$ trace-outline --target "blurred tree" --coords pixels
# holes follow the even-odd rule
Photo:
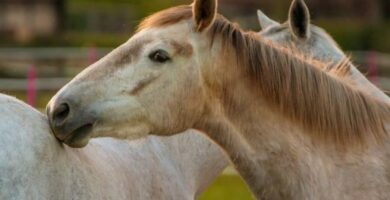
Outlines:
[[[62,30],[65,10],[64,3],[65,0],[0,0],[0,33],[7,33],[9,38],[11,37],[21,42],[28,42],[38,36],[47,36],[58,32]]]
[[[383,17],[386,19],[390,19],[390,1],[388,0],[381,0],[381,5]]]
[[[59,46],[75,46],[80,45],[115,46],[124,41],[135,27],[145,16],[162,9],[181,4],[190,4],[194,0],[0,0],[0,45],[6,45],[27,44],[33,46],[42,45]],[[343,46],[348,49],[366,49],[373,48],[384,51],[390,51],[390,39],[388,35],[390,28],[386,20],[390,20],[390,0],[306,0],[315,23],[330,31]],[[21,4],[25,5],[42,4],[42,3],[54,5],[56,17],[44,17],[37,23],[33,22],[34,16],[29,14],[25,17],[27,26],[18,26],[23,29],[19,33],[24,33],[25,27],[36,24],[47,27],[47,19],[57,19],[57,32],[53,32],[49,35],[42,35],[28,43],[16,43],[8,37],[4,37],[5,33],[11,36],[15,32],[4,25],[5,14],[4,10],[7,4]],[[219,11],[229,19],[240,24],[245,29],[259,30],[256,14],[256,10],[261,9],[268,15],[281,22],[286,20],[289,6],[292,0],[219,0]],[[28,8],[26,12],[7,12],[15,15],[23,15],[34,10]]]

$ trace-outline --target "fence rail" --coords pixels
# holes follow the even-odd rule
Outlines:
[[[72,79],[68,78],[38,78],[34,81],[36,81],[36,90],[58,90],[68,82]],[[28,80],[26,79],[0,79],[0,92],[1,90],[10,91],[26,91],[27,89],[28,84]]]
[[[43,47],[45,48],[0,48],[0,60],[28,60],[32,59],[37,60],[63,59],[86,59],[90,56],[96,55],[96,57],[101,57],[106,54],[112,50],[112,48],[97,48],[93,47],[85,48],[60,47],[55,47],[51,48]]]
[[[91,63],[102,57],[112,50],[112,48],[96,48],[92,47],[88,48],[62,48],[0,48],[0,70],[10,70],[10,71],[17,70],[26,75],[29,68],[34,64],[38,70],[45,65],[45,69],[56,68],[63,70],[67,67],[66,62],[48,62],[54,60],[68,61],[71,60],[77,60],[74,66],[72,61],[72,66],[81,69],[87,65],[86,63]],[[380,87],[386,90],[390,90],[390,55],[378,52],[360,51],[351,51],[346,54],[352,55],[353,61],[364,71],[369,71],[370,63],[370,55],[375,55],[374,60],[375,67],[378,67],[379,74],[375,74],[375,75]],[[62,77],[62,73],[61,75],[53,78],[41,77],[38,76],[35,82],[35,86],[36,90],[57,90],[67,83],[71,79]],[[13,90],[20,91],[27,90],[28,80],[25,78],[0,78],[0,90]],[[41,66],[35,63],[44,63]]]

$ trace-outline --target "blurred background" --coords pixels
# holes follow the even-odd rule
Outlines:
[[[15,96],[43,111],[47,102],[56,91],[83,69],[103,56],[115,47],[126,41],[131,35],[137,24],[146,16],[156,11],[175,5],[191,3],[191,0],[0,0],[0,92]],[[352,58],[355,64],[376,84],[384,90],[390,90],[390,32],[390,0],[306,0],[313,19],[313,23],[326,29]],[[260,8],[270,17],[280,22],[285,22],[291,0],[220,0],[220,12],[246,29],[259,30],[256,13],[256,9]],[[200,199],[251,199],[249,193],[233,169],[228,168],[225,172]]]

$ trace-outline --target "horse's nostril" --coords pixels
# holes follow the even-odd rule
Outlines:
[[[54,110],[53,115],[53,123],[54,121],[57,125],[60,124],[65,121],[65,120],[68,116],[70,111],[69,105],[66,103],[62,103]]]

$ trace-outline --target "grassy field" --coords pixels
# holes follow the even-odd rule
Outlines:
[[[199,200],[253,200],[253,199],[249,191],[238,175],[221,175],[207,190],[207,191],[200,196]]]

